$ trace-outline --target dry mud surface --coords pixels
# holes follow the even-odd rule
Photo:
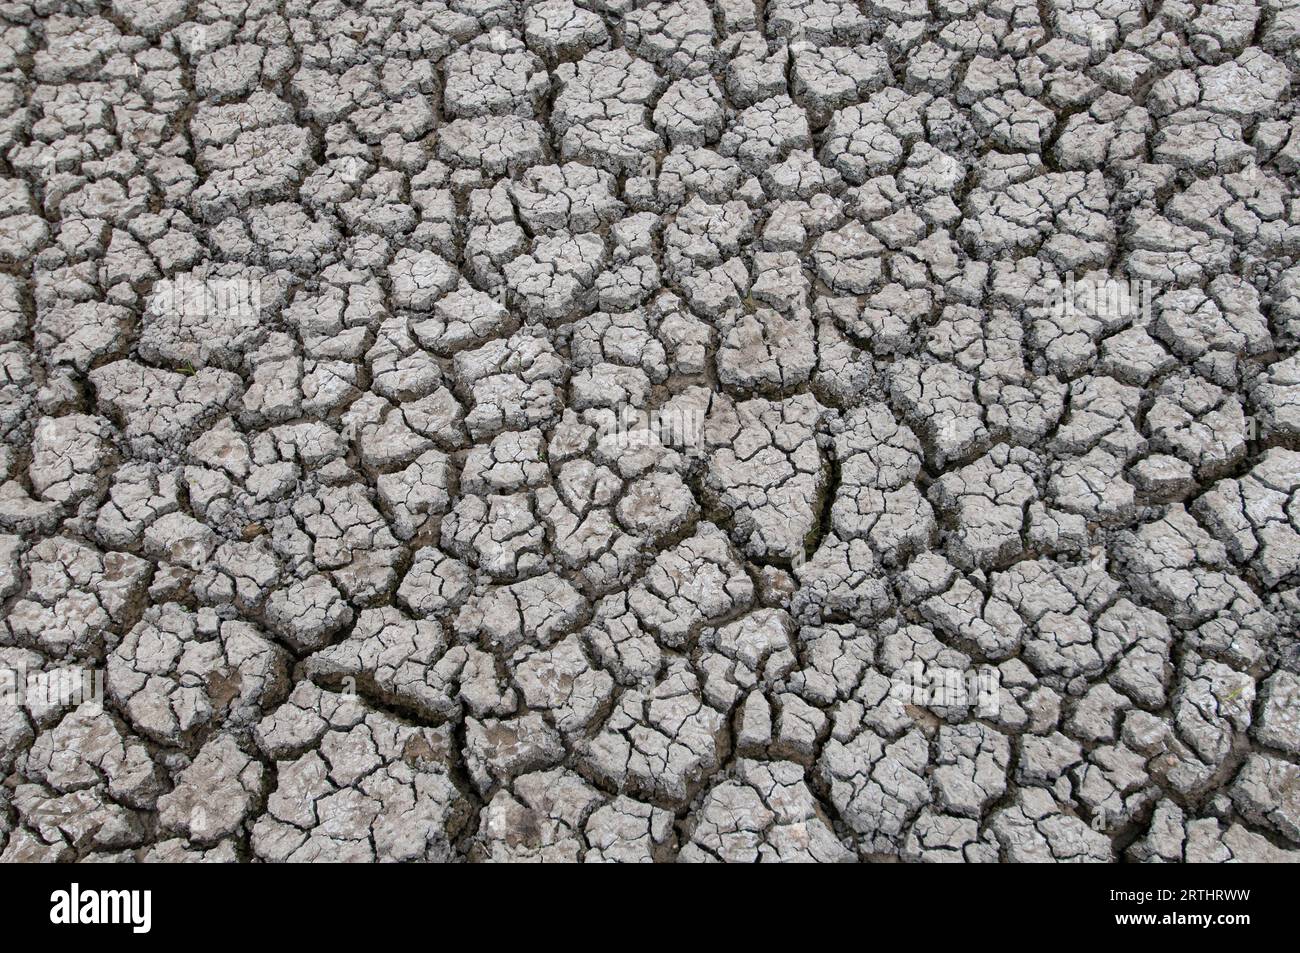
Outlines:
[[[1298,0],[798,0],[632,3],[627,0],[17,0],[0,4],[0,435],[0,860],[1220,861],[1300,859],[1300,132]]]

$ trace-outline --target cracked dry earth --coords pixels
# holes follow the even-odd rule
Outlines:
[[[633,4],[623,0],[14,0],[0,5],[0,668],[45,685],[77,671],[103,677],[102,700],[69,694],[0,707],[0,860],[1294,861],[1300,858],[1300,137],[1298,0],[727,0]],[[1124,301],[1079,292],[1109,276],[1143,287]],[[930,692],[935,671],[991,691]]]

